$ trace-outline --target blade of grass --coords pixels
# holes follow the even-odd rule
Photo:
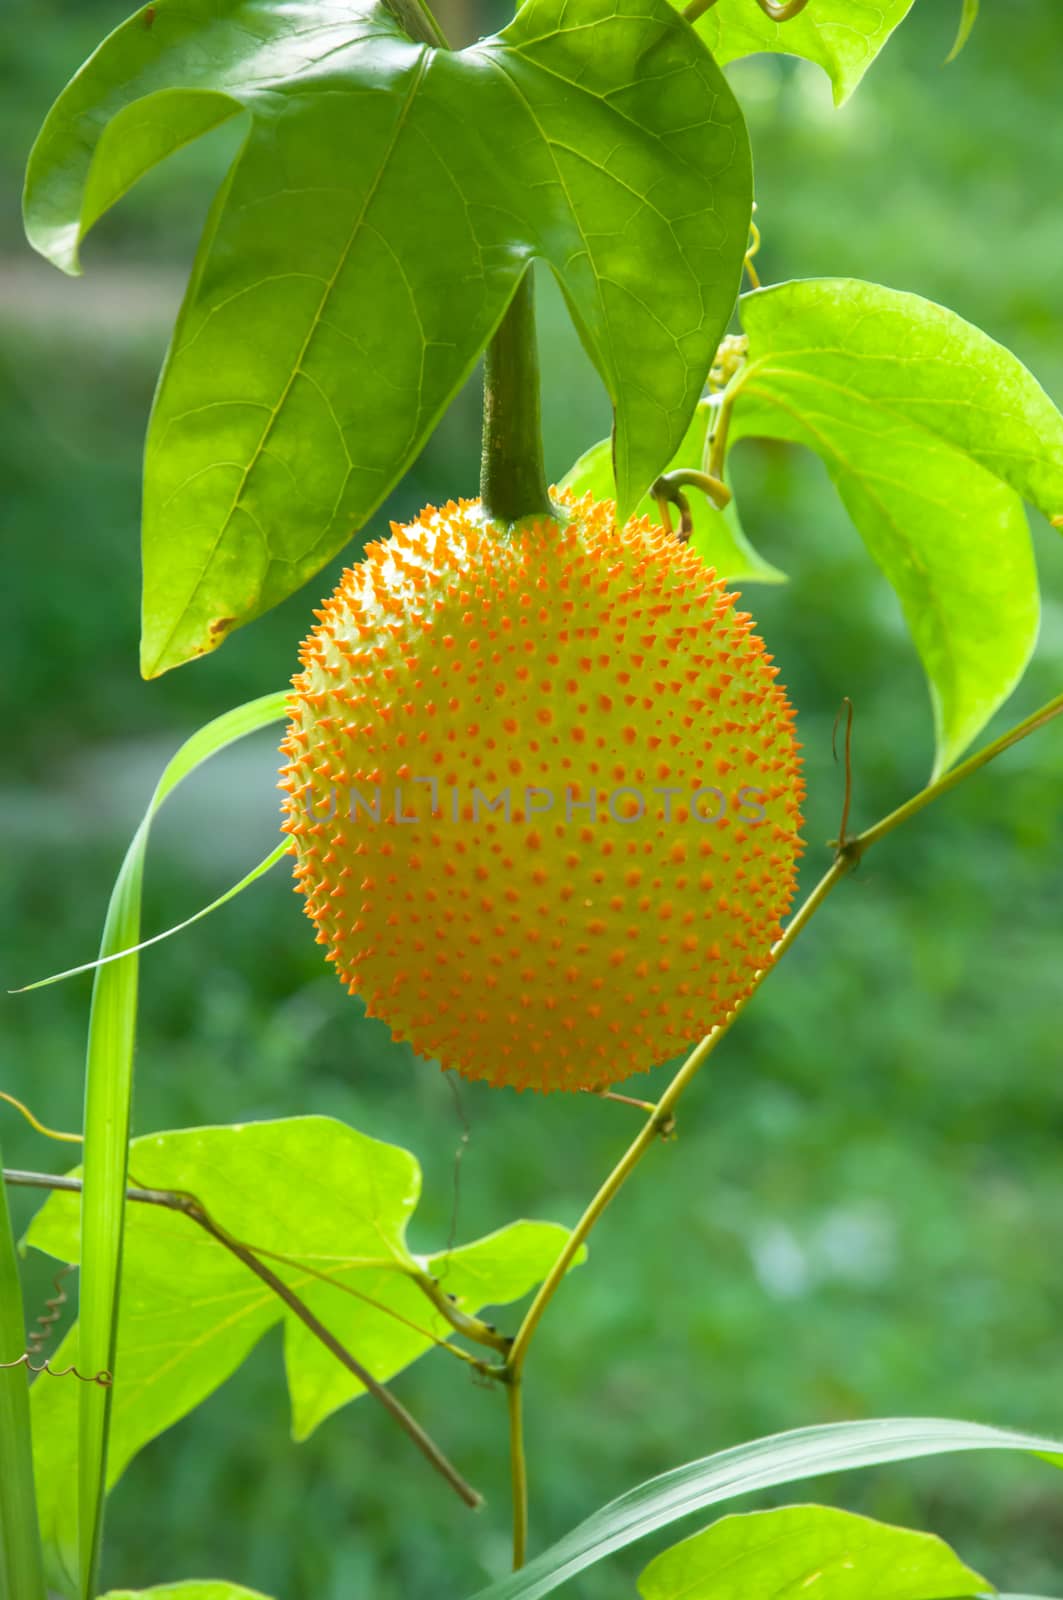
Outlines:
[[[18,1266],[0,1157],[0,1600],[46,1600],[33,1471],[27,1372],[23,1365],[9,1365],[20,1360],[26,1349],[26,1332]]]
[[[141,941],[133,947],[110,954],[40,979],[9,992],[13,994],[28,993],[98,969],[127,955],[137,954],[187,929],[236,897],[281,860],[291,849],[289,841],[282,841],[265,859],[220,896],[184,920],[153,936]]]
[[[1027,1452],[1063,1468],[1063,1442],[1017,1431],[943,1419],[891,1418],[854,1421],[801,1428],[734,1447],[657,1476],[609,1503],[520,1570],[477,1592],[472,1600],[541,1600],[607,1556],[691,1513],[751,1493],[834,1472],[907,1461],[949,1453],[989,1449]]]
[[[80,1298],[79,1361],[84,1371],[114,1373],[138,985],[139,959],[134,952],[99,968],[94,982],[87,1049],[84,1132],[83,1241]],[[131,949],[139,940],[144,858],[153,817],[168,795],[205,760],[243,737],[285,717],[288,697],[284,691],[247,703],[205,725],[186,742],[167,765],[125,857],[110,899],[100,950],[103,958]],[[79,1395],[78,1508],[79,1588],[82,1600],[93,1600],[101,1544],[112,1387],[85,1384]]]

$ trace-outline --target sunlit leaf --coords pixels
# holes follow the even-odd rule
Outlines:
[[[760,557],[749,543],[742,529],[734,500],[724,511],[718,510],[703,492],[695,488],[686,491],[695,527],[689,542],[706,563],[725,579],[775,583],[785,581],[785,575]],[[574,463],[561,484],[577,493],[591,493],[598,500],[611,498],[615,495],[611,440],[602,440],[587,451]],[[679,448],[667,465],[668,471],[683,467],[700,470],[710,412],[706,405],[701,404]],[[648,494],[637,505],[635,513],[659,521],[659,511],[655,501]]]
[[[101,1600],[269,1600],[259,1592],[222,1580],[189,1580],[135,1591],[126,1589],[109,1591]]]
[[[679,445],[736,298],[751,209],[750,151],[740,111],[715,62],[666,0],[528,0],[505,31],[456,53],[411,43],[388,8],[371,0],[158,0],[150,28],[140,11],[109,38],[68,86],[45,123],[28,168],[26,214],[30,240],[66,270],[76,270],[78,239],[106,205],[171,149],[238,110],[250,111],[249,136],[211,210],[156,400],[145,457],[143,671],[152,676],[215,647],[229,632],[298,588],[347,542],[413,460],[492,333],[533,257],[552,266],[615,406],[618,498],[632,506]]]
[[[637,1588],[643,1600],[777,1600],[778,1596],[814,1593],[815,1600],[948,1600],[993,1591],[993,1586],[966,1565],[939,1538],[824,1506],[802,1505],[726,1517],[659,1555],[642,1571]]]
[[[565,1241],[566,1229],[551,1223],[519,1222],[472,1243],[424,1259],[411,1254],[404,1235],[420,1193],[420,1169],[413,1155],[322,1116],[228,1127],[200,1128],[141,1138],[130,1145],[130,1179],[143,1187],[190,1191],[231,1235],[256,1249],[376,1379],[386,1380],[453,1332],[414,1280],[425,1270],[468,1313],[521,1298],[545,1276]],[[127,1207],[125,1259],[112,1423],[109,1484],[142,1446],[201,1402],[237,1368],[268,1328],[283,1322],[294,1435],[301,1439],[364,1390],[248,1268],[185,1215],[158,1207],[132,1203]],[[36,1385],[33,1398],[37,1471],[43,1531],[60,1573],[74,1528],[72,1415],[77,1401],[69,1384]],[[28,1243],[68,1261],[78,1258],[78,1197],[55,1193],[42,1209],[27,1234]],[[55,1358],[61,1366],[77,1359],[79,1331],[74,1327]]]
[[[852,280],[808,280],[744,295],[741,320],[749,338],[749,361],[740,379],[731,437],[768,436],[801,442],[820,454],[856,526],[897,593],[930,683],[937,739],[937,772],[954,762],[1019,681],[1036,639],[1039,617],[1037,578],[1021,496],[1050,516],[1063,508],[1063,416],[1014,355],[950,311],[911,294]]]
[[[1038,1454],[1063,1467],[1063,1441],[969,1423],[942,1420],[901,1418],[842,1423],[795,1430],[725,1450],[649,1480],[602,1508],[519,1571],[480,1591],[473,1600],[543,1600],[573,1577],[635,1541],[697,1511],[749,1493],[833,1472],[971,1450],[1000,1449]]]
[[[849,97],[892,33],[909,11],[914,0],[810,0],[805,10],[784,23],[771,20],[753,0],[719,0],[695,25],[720,64],[759,52],[784,53],[802,57],[821,66],[831,80],[836,105]]]

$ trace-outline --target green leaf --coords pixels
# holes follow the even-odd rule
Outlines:
[[[615,406],[618,499],[630,508],[680,444],[737,294],[752,202],[749,144],[738,106],[705,46],[665,0],[528,0],[505,31],[456,53],[411,43],[387,7],[367,1],[159,0],[150,29],[139,12],[104,42],[55,104],[29,161],[26,228],[36,247],[71,271],[80,235],[103,207],[169,147],[241,108],[251,112],[248,138],[211,210],[155,402],[145,461],[143,671],[151,676],[215,647],[228,633],[297,589],[345,544],[413,460],[492,334],[532,257],[551,265]]]
[[[802,57],[822,67],[832,82],[835,103],[840,105],[852,94],[870,65],[911,8],[914,0],[812,0],[804,11],[785,23],[772,21],[752,0],[720,0],[695,25],[720,64],[759,52],[784,53]]]
[[[90,1373],[114,1372],[124,1224],[124,1199],[140,957],[128,954],[99,968],[94,980],[87,1044],[84,1133],[85,1164],[79,1360]],[[164,771],[122,864],[108,907],[100,953],[105,958],[135,946],[139,940],[143,869],[152,820],[167,796],[206,759],[237,740],[286,716],[286,695],[278,694],[257,699],[212,721],[186,741]],[[81,1594],[92,1594],[101,1538],[113,1389],[93,1383],[76,1384],[77,1399],[70,1390],[72,1410],[76,1406],[77,1465],[70,1478],[77,1483],[78,1570]]]
[[[416,1284],[425,1271],[468,1313],[520,1298],[545,1277],[568,1235],[560,1225],[525,1221],[452,1251],[422,1258],[411,1254],[404,1235],[420,1194],[420,1168],[410,1152],[369,1138],[328,1117],[306,1117],[233,1127],[200,1128],[139,1138],[130,1145],[130,1171],[139,1186],[192,1192],[221,1227],[257,1251],[376,1378],[384,1382],[454,1331]],[[235,1370],[269,1327],[282,1323],[295,1438],[304,1439],[327,1417],[364,1390],[245,1265],[185,1215],[142,1203],[128,1207],[108,1485],[142,1446],[199,1404]],[[68,1384],[34,1388],[37,1477],[45,1539],[64,1563],[73,1526],[71,1414],[76,1401]],[[65,1260],[78,1259],[78,1197],[55,1193],[27,1232],[27,1243]],[[76,1326],[56,1356],[57,1365],[75,1360],[79,1346]]]
[[[963,0],[961,17],[956,37],[950,53],[946,58],[946,64],[950,63],[958,57],[967,43],[979,16],[980,0]]]
[[[580,1573],[638,1539],[706,1507],[753,1492],[831,1472],[969,1450],[1002,1449],[1036,1453],[1063,1467],[1063,1442],[977,1424],[934,1419],[885,1419],[834,1424],[800,1429],[748,1443],[686,1465],[650,1480],[605,1506],[515,1574],[503,1578],[477,1594],[474,1600],[540,1600]]]
[[[889,1525],[829,1507],[806,1505],[729,1516],[658,1555],[644,1570],[637,1585],[643,1600],[775,1600],[784,1595],[798,1596],[813,1588],[818,1600],[937,1600],[993,1592],[993,1586],[962,1562],[946,1544],[935,1536]]]
[[[938,774],[956,760],[1019,681],[1036,639],[1040,612],[1036,573],[1021,496],[1050,516],[1063,508],[1063,417],[1033,377],[1010,352],[950,311],[911,294],[851,280],[811,280],[785,284],[743,296],[741,317],[749,339],[748,363],[737,381],[731,442],[749,434],[801,441],[820,455],[870,552],[894,586],[929,679],[935,719]]]
[[[722,513],[697,489],[687,490],[694,524],[690,543],[706,563],[725,579],[775,583],[786,581],[785,574],[761,558],[749,543],[740,524],[736,505],[733,500]],[[591,493],[598,500],[611,498],[614,494],[611,440],[602,440],[584,453],[564,477],[561,485],[579,494]],[[711,408],[702,402],[678,450],[668,464],[667,471],[685,467],[700,471]],[[633,514],[659,520],[658,506],[647,494],[637,505]]]
[[[114,1590],[103,1596],[101,1600],[269,1600],[259,1592],[222,1580],[191,1580],[173,1584],[154,1587],[147,1590]]]
[[[28,1373],[20,1361],[26,1350],[26,1330],[17,1255],[12,1233],[0,1151],[0,1600],[46,1600],[34,1482],[30,1424]]]

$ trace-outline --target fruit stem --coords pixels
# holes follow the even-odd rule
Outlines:
[[[486,351],[484,369],[483,434],[480,487],[482,504],[489,517],[507,523],[533,515],[556,515],[550,501],[543,462],[538,351],[535,326],[533,274],[529,267]]]

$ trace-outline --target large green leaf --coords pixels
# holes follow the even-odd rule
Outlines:
[[[748,55],[767,51],[801,56],[821,66],[831,79],[836,105],[845,102],[892,33],[911,8],[914,0],[812,0],[804,11],[783,24],[770,19],[753,0],[720,0],[695,25],[720,64]]]
[[[785,575],[758,555],[748,541],[741,526],[734,500],[722,512],[697,488],[687,491],[694,526],[689,544],[724,579],[775,583],[785,581]],[[611,440],[606,439],[593,446],[577,460],[561,482],[577,494],[592,493],[597,500],[612,498],[614,490]],[[710,408],[702,402],[670,466],[701,469]],[[656,502],[647,494],[636,507],[634,514],[660,520]]]
[[[541,1600],[581,1572],[638,1539],[706,1507],[753,1492],[814,1477],[826,1473],[968,1450],[1001,1449],[1034,1453],[1063,1467],[1063,1442],[1007,1430],[948,1420],[903,1418],[853,1422],[798,1429],[722,1451],[654,1478],[606,1505],[522,1569],[479,1592],[474,1600]]]
[[[708,1528],[661,1553],[644,1570],[637,1585],[643,1600],[779,1600],[814,1590],[815,1600],[950,1600],[990,1592],[994,1586],[964,1564],[948,1546],[935,1536],[889,1525],[836,1509],[811,1504],[725,1517]]]
[[[704,44],[664,0],[528,0],[505,31],[457,53],[412,43],[386,5],[367,0],[158,0],[150,28],[142,10],[107,39],[58,99],[33,150],[27,179],[26,226],[33,244],[66,270],[76,270],[79,237],[110,202],[171,149],[241,109],[251,111],[248,137],[211,210],[156,399],[145,464],[143,670],[150,676],[215,647],[229,631],[289,595],[342,547],[405,470],[473,366],[533,257],[551,264],[615,406],[618,499],[630,508],[679,445],[736,298],[751,206],[749,145],[737,104]]]
[[[802,442],[820,455],[867,546],[897,592],[930,682],[937,737],[937,773],[955,761],[1014,687],[1023,672],[1038,633],[1039,605],[1036,573],[1021,496],[1050,516],[1063,510],[1063,416],[1015,356],[957,315],[920,297],[849,279],[791,282],[743,296],[741,314],[749,342],[748,363],[739,377],[731,438],[764,435]]]
[[[245,1244],[295,1260],[298,1267],[265,1258],[372,1375],[383,1382],[453,1332],[413,1279],[427,1270],[466,1312],[520,1298],[546,1275],[567,1234],[557,1224],[521,1222],[447,1253],[424,1258],[412,1255],[404,1238],[420,1192],[420,1171],[414,1156],[325,1117],[304,1117],[234,1127],[200,1128],[140,1138],[130,1146],[130,1179],[143,1186],[192,1192],[216,1222]],[[240,1261],[185,1215],[153,1206],[128,1205],[108,1484],[143,1445],[200,1403],[235,1370],[268,1328],[283,1321],[294,1435],[303,1439],[328,1416],[363,1392],[362,1386]],[[66,1563],[74,1526],[72,1417],[77,1401],[70,1384],[35,1385],[33,1401],[37,1474],[43,1532],[60,1566]],[[56,1193],[44,1205],[27,1234],[28,1243],[65,1260],[78,1260],[78,1197]],[[75,1326],[56,1356],[58,1365],[77,1360],[78,1331]]]

